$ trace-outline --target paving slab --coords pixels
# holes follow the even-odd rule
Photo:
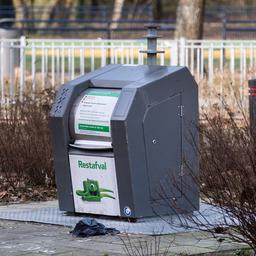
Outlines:
[[[143,235],[127,234],[99,236],[87,238],[78,238],[74,237],[69,233],[71,228],[63,226],[23,222],[0,220],[0,255],[7,256],[34,256],[43,255],[66,256],[72,255],[77,256],[107,256],[127,255],[126,247],[131,255],[138,255],[138,251],[143,255],[155,255],[152,253],[166,252],[170,255],[198,254],[224,251],[232,249],[232,250],[242,248],[244,245],[232,242],[226,239],[220,243],[217,239],[213,239],[209,233],[201,232],[178,233],[169,235],[155,236]]]
[[[141,218],[135,223],[126,221],[119,218],[107,218],[103,216],[93,216],[99,222],[110,228],[115,228],[124,233],[145,234],[152,235],[161,234],[170,234],[194,230],[197,230],[197,225],[190,220],[188,215],[175,215],[171,216],[166,216],[146,218]],[[12,220],[27,221],[68,226],[74,227],[79,220],[89,215],[71,215],[59,210],[57,201],[49,201],[51,202],[33,203],[14,205],[8,205],[0,206],[0,219]],[[193,213],[195,217],[203,223],[207,220],[213,225],[222,221],[223,214],[217,211],[217,209],[212,206],[202,203],[200,206],[200,211]],[[184,224],[186,222],[190,228],[188,229],[183,225],[181,225],[181,219]]]
[[[169,219],[170,225],[165,221],[159,222],[158,218],[143,219],[137,223],[130,223],[122,221],[110,220],[99,218],[97,220],[107,226],[121,229],[122,233],[114,236],[109,235],[86,238],[75,238],[70,233],[73,226],[84,216],[68,216],[63,212],[58,211],[57,201],[51,201],[49,202],[7,205],[0,206],[0,256],[22,256],[43,255],[66,256],[72,255],[79,256],[83,256],[87,255],[91,256],[144,255],[181,255],[188,254],[192,255],[234,250],[245,247],[246,245],[233,242],[225,238],[220,240],[212,237],[210,233],[189,229],[189,230],[176,226],[170,226],[171,222],[177,224],[175,219]],[[151,231],[158,225],[159,232],[157,236]],[[209,210],[206,206],[205,211],[209,214]],[[164,236],[160,231],[166,232]],[[129,234],[129,230],[134,231]],[[21,220],[22,222],[16,221]]]

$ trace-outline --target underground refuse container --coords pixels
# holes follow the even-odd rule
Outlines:
[[[55,170],[59,204],[61,210],[73,213],[82,213],[137,218],[186,212],[191,212],[199,208],[199,191],[195,178],[198,173],[198,157],[194,147],[198,140],[197,124],[198,120],[198,87],[194,79],[186,67],[176,67],[149,65],[121,65],[117,64],[107,66],[82,76],[63,85],[58,92],[50,114],[50,126],[53,145]],[[190,169],[184,164],[184,160],[190,165]]]

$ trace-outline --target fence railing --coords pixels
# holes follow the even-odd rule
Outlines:
[[[31,94],[32,96],[42,89],[47,88],[55,88],[69,80],[106,65],[114,63],[129,64],[146,64],[146,56],[139,51],[146,49],[146,41],[142,40],[105,40],[43,39],[28,39],[22,37],[19,39],[0,39],[0,95],[2,103],[10,101],[18,96],[22,99],[24,94]],[[247,100],[247,80],[256,76],[256,41],[209,40],[158,40],[158,48],[166,52],[159,55],[157,61],[159,65],[183,65],[188,67],[199,84],[200,94],[200,102],[201,106],[212,104],[219,96],[228,101],[234,101],[238,99],[242,102],[246,104]]]

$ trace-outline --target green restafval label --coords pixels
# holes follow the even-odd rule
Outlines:
[[[88,130],[92,131],[105,132],[109,132],[110,130],[109,131],[109,126],[92,125],[86,124],[78,124],[78,128],[81,130]]]

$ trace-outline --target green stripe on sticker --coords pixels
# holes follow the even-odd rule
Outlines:
[[[104,132],[108,132],[110,131],[109,126],[92,125],[87,124],[78,124],[78,128],[81,130],[88,130],[93,131]]]
[[[101,96],[117,97],[119,97],[120,93],[120,91],[92,91],[94,90],[87,92],[86,95]]]

